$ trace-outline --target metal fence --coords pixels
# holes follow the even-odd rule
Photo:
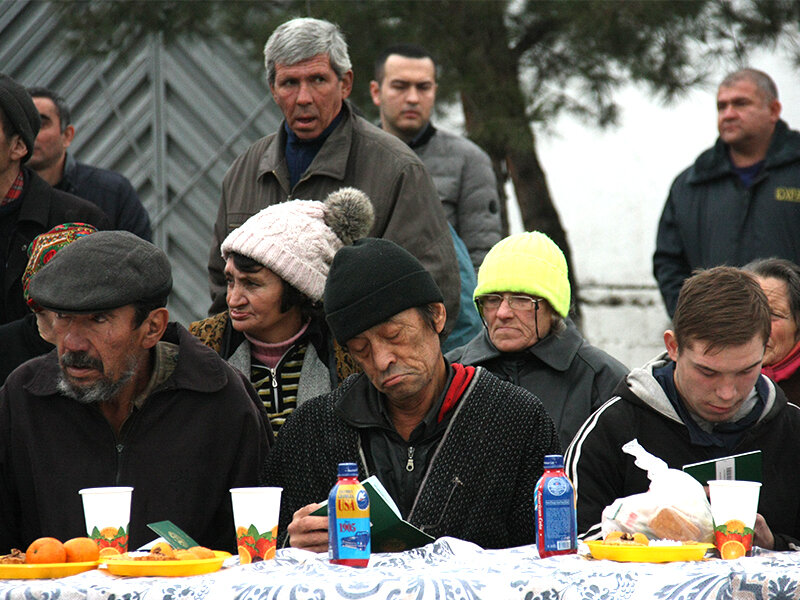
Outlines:
[[[157,34],[133,41],[126,52],[115,52],[101,58],[76,57],[66,50],[54,3],[31,0],[0,0],[0,70],[26,86],[46,86],[63,95],[71,106],[76,134],[69,151],[80,161],[122,173],[130,179],[151,217],[155,243],[167,252],[173,267],[174,288],[168,305],[173,319],[185,324],[205,315],[210,303],[206,267],[213,223],[216,217],[222,178],[233,159],[255,140],[276,129],[280,118],[263,77],[253,77],[249,60],[233,44],[223,41],[178,41],[167,46]]]

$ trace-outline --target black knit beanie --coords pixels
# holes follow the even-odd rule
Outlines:
[[[27,149],[27,153],[22,159],[22,163],[26,162],[32,154],[35,140],[38,134],[41,125],[39,113],[31,97],[25,88],[10,77],[4,74],[0,74],[0,107],[12,125],[15,134],[19,134]]]
[[[342,345],[357,335],[407,309],[443,301],[442,293],[431,276],[414,256],[395,243],[385,239],[365,238],[342,248],[335,254],[326,282],[323,302],[328,324],[337,341]]]

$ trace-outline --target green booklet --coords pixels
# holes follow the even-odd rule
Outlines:
[[[709,480],[738,480],[762,482],[762,456],[760,450],[684,465],[682,469],[705,486]]]
[[[372,552],[398,552],[420,547],[434,541],[433,537],[427,534],[401,518],[400,511],[393,500],[376,476],[372,476],[362,482],[370,498],[371,544]],[[315,516],[326,516],[328,507],[326,503],[311,514]]]
[[[147,524],[147,527],[159,535],[174,548],[179,549],[188,549],[198,545],[196,541],[187,534],[176,525],[170,521],[163,521]]]

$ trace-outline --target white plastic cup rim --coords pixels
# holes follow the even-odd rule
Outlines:
[[[133,491],[133,487],[120,486],[118,487],[106,487],[86,488],[79,490],[79,494],[83,495],[86,494],[111,494],[128,493]]]
[[[242,488],[231,488],[229,493],[244,494],[262,494],[266,492],[271,493],[278,491],[282,492],[284,488],[278,487],[244,487]]]
[[[709,480],[708,482],[709,486],[714,485],[720,487],[728,487],[759,488],[762,486],[762,482],[757,482],[744,480]]]

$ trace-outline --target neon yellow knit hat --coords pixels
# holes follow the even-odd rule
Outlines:
[[[473,299],[485,294],[508,292],[520,292],[545,298],[556,312],[563,317],[567,316],[570,305],[571,294],[566,260],[561,250],[548,236],[537,231],[512,235],[498,242],[487,254],[479,270]]]

